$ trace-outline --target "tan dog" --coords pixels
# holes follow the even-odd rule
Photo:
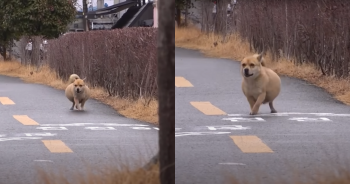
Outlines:
[[[243,78],[242,83],[242,88],[243,92],[247,99],[250,105],[251,110],[250,115],[255,115],[258,113],[260,105],[268,103],[272,114],[277,112],[273,106],[273,100],[279,95],[281,86],[281,81],[279,76],[272,70],[264,66],[263,61],[262,53],[260,54],[256,54],[252,56],[245,57],[241,62],[241,74]]]
[[[65,91],[65,94],[66,96],[73,104],[70,110],[74,110],[74,106],[79,110],[84,110],[84,106],[85,102],[89,99],[89,95],[90,91],[89,88],[85,85],[84,81],[85,77],[84,79],[77,79],[72,83],[68,85]]]
[[[71,75],[70,76],[68,82],[69,84],[73,83],[76,79],[80,79],[80,78],[77,74],[73,74]]]

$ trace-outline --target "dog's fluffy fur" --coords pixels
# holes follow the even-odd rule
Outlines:
[[[73,83],[69,84],[66,89],[65,92],[66,97],[73,103],[72,107],[69,109],[72,110],[74,109],[74,105],[78,110],[84,110],[84,106],[85,102],[89,99],[89,95],[90,91],[88,87],[88,86],[85,85],[84,79],[76,79]]]
[[[69,84],[73,83],[76,79],[80,79],[80,77],[76,74],[71,74],[68,81]]]
[[[254,115],[258,113],[260,105],[268,103],[272,114],[277,112],[274,107],[273,104],[274,99],[279,95],[281,88],[281,81],[279,76],[272,70],[266,67],[263,63],[264,60],[262,54],[255,54],[252,56],[245,57],[241,62],[241,74],[243,78],[242,83],[242,88],[243,92],[247,99],[250,105],[251,110],[250,115]]]

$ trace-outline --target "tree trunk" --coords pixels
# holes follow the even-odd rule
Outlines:
[[[7,60],[6,51],[7,50],[6,45],[3,45],[2,47],[1,54],[3,57],[4,61],[6,61]]]
[[[33,43],[32,47],[31,64],[31,65],[36,66],[40,63],[40,45],[42,42],[42,41],[41,37],[37,36],[35,36],[34,38],[33,36],[32,45]]]
[[[177,26],[180,27],[181,25],[181,9],[178,7],[176,7],[176,18]]]
[[[187,26],[188,24],[188,12],[189,0],[186,0],[185,3],[185,20],[184,25]]]
[[[173,21],[174,17],[175,1],[163,1],[159,1],[159,17],[158,40],[157,48],[158,58],[158,78],[157,76],[159,99],[159,148],[160,148],[159,153],[160,177],[161,184],[175,184],[175,83],[174,79],[175,73],[175,43],[174,39],[175,29]]]

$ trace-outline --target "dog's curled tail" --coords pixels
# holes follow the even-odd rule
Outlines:
[[[71,74],[68,81],[69,84],[73,83],[76,79],[80,79],[80,77],[76,74]]]

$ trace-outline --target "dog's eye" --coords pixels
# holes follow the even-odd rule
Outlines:
[[[82,85],[78,85],[81,87],[82,87]]]
[[[245,67],[246,65],[247,64],[242,64],[242,67]]]
[[[254,64],[250,64],[250,67],[254,67]]]
[[[77,87],[77,85],[74,86]]]

